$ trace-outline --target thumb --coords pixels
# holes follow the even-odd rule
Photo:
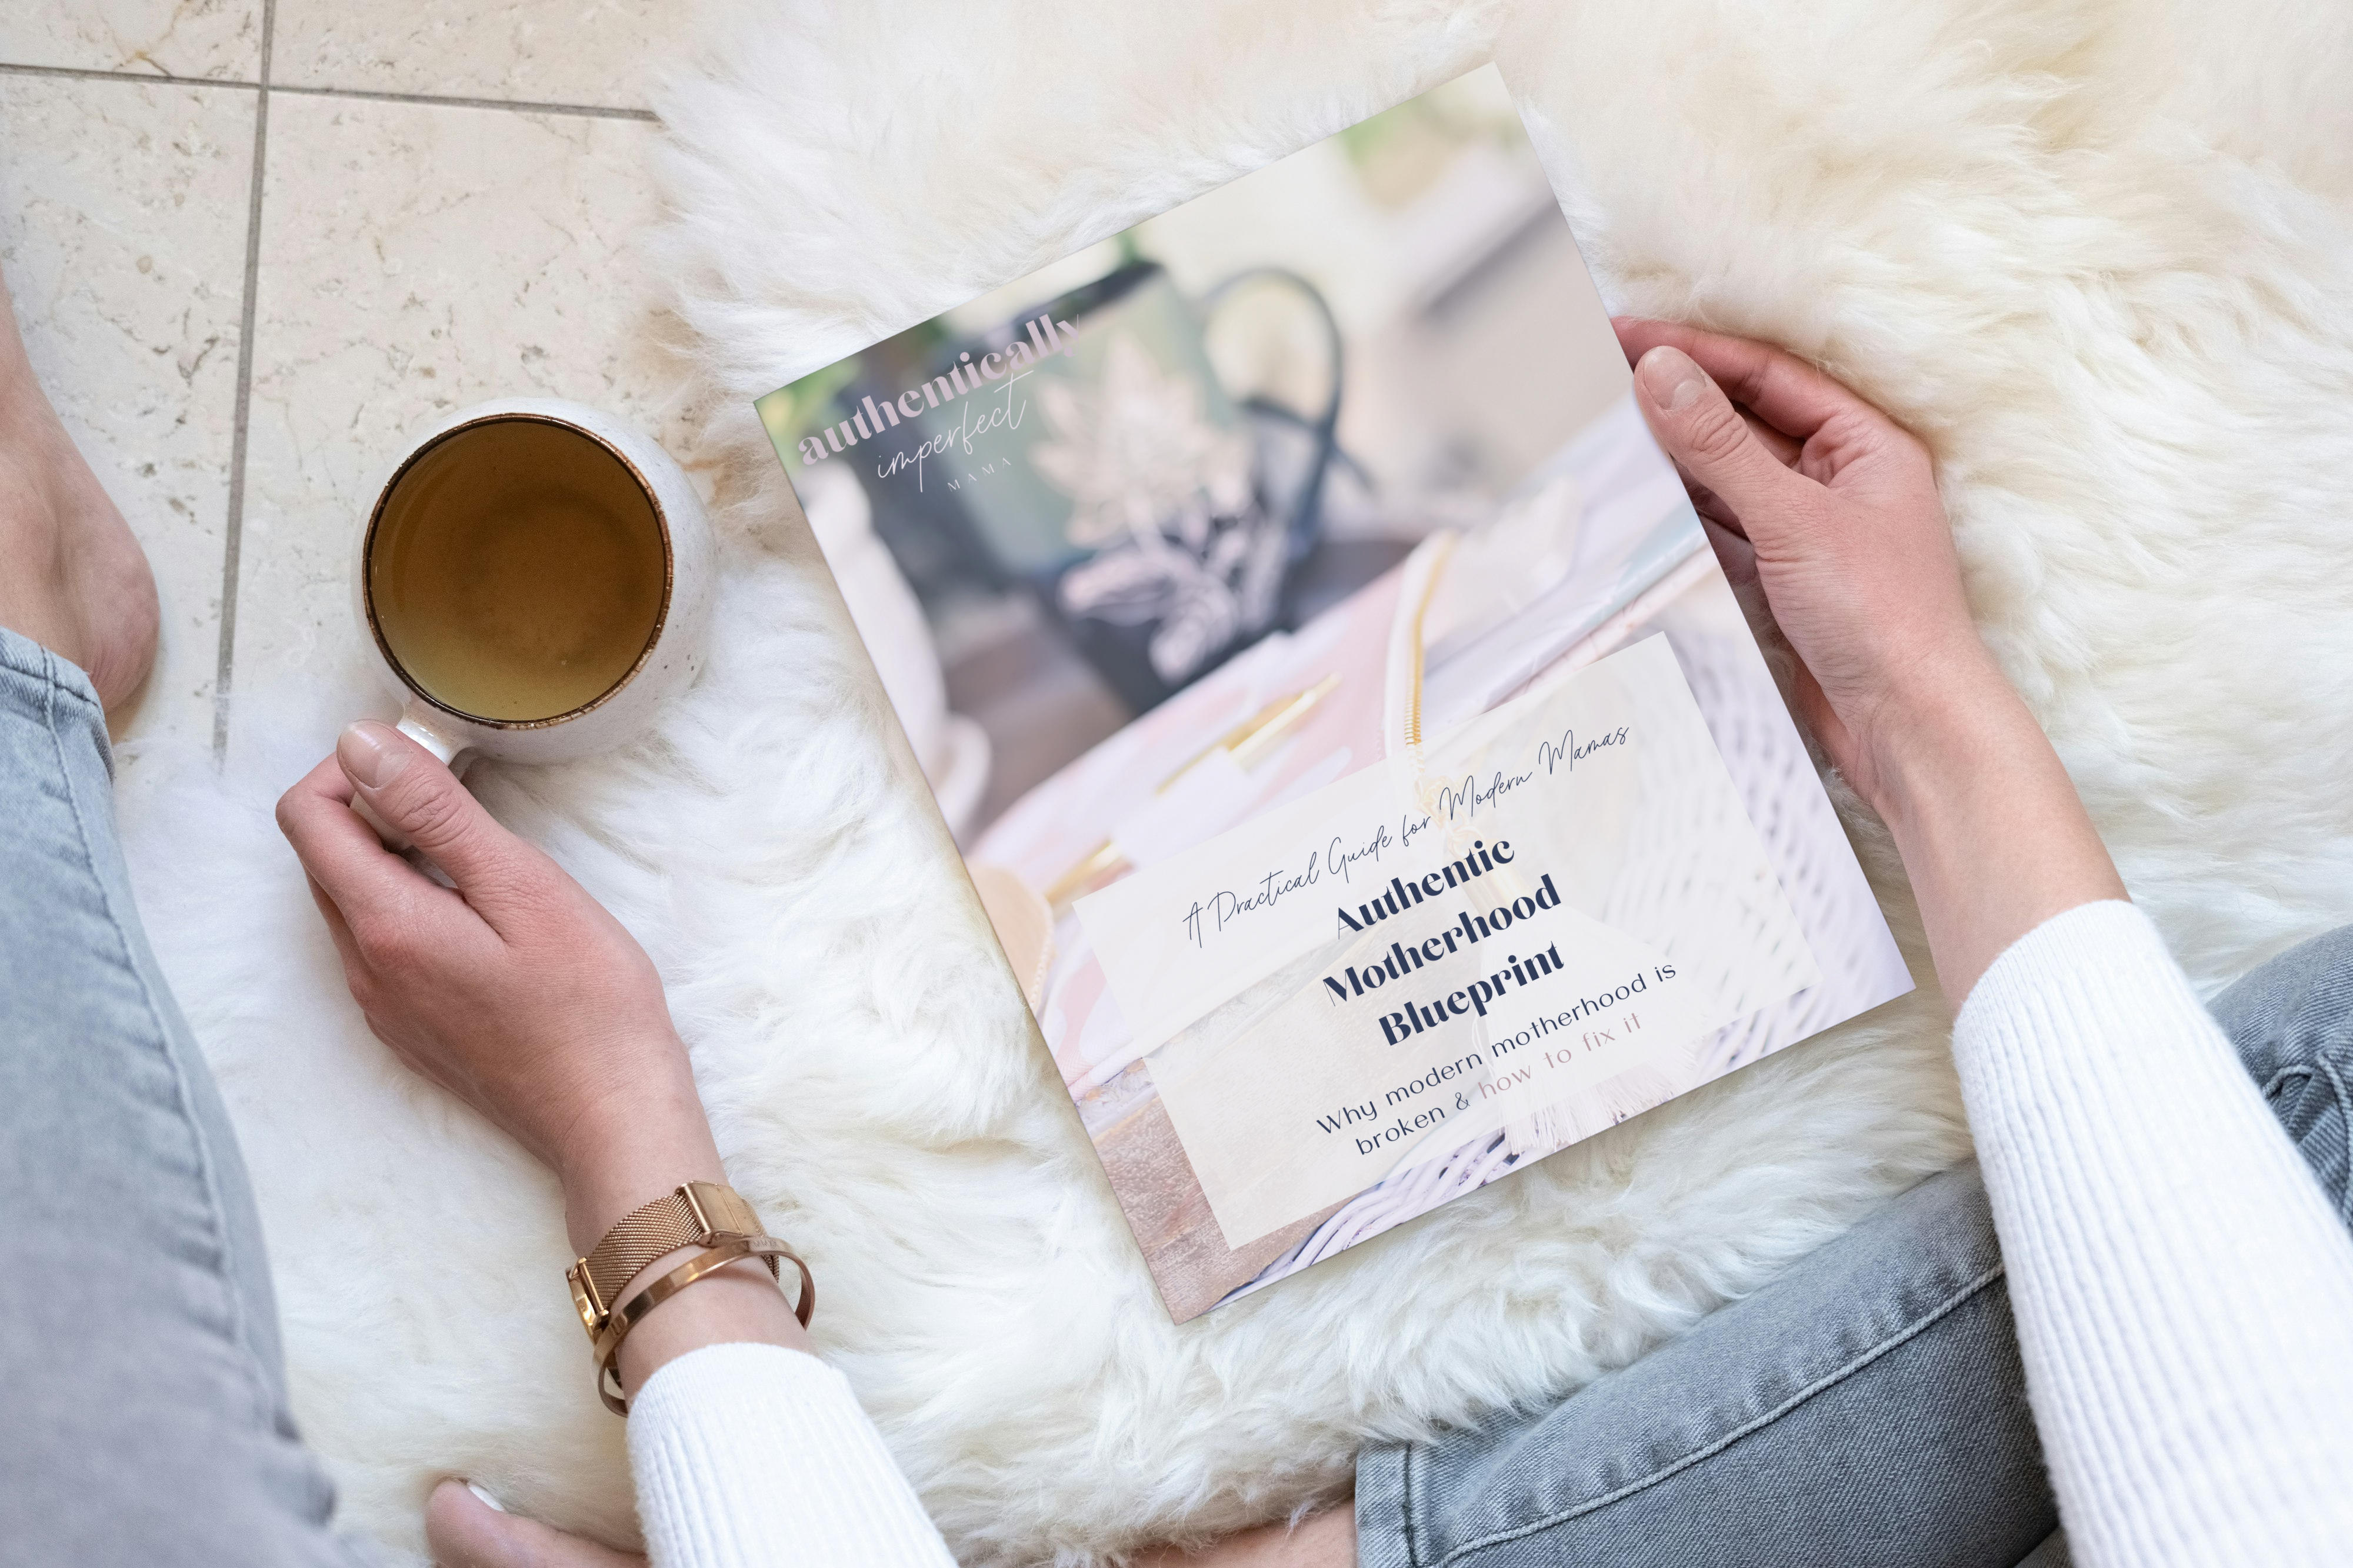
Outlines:
[[[1793,471],[1765,447],[1722,391],[1693,358],[1672,346],[1662,344],[1647,351],[1636,365],[1634,377],[1646,417],[1662,447],[1694,480],[1723,500],[1747,530],[1760,514],[1770,515],[1792,502],[1796,489],[1812,483]]]
[[[389,725],[364,721],[347,727],[337,740],[336,760],[355,792],[387,825],[406,835],[416,848],[441,868],[462,892],[481,883],[515,857],[521,847],[436,756]]]

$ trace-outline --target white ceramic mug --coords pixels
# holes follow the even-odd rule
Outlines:
[[[607,414],[582,405],[552,399],[510,398],[479,404],[447,416],[418,430],[383,479],[361,531],[353,577],[357,613],[377,668],[405,702],[397,727],[448,764],[470,752],[529,763],[559,761],[624,743],[641,731],[662,704],[686,689],[700,668],[712,591],[713,549],[706,514],[688,477],[658,444]],[[449,437],[481,425],[522,420],[562,426],[590,439],[624,465],[650,506],[662,542],[666,580],[654,630],[632,667],[596,699],[559,714],[533,720],[492,720],[459,710],[437,699],[406,673],[388,644],[374,602],[371,564],[387,503],[418,461]],[[363,808],[389,845],[406,846]]]

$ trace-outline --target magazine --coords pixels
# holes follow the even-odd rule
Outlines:
[[[1688,498],[1634,405],[1630,374],[1542,166],[1491,65],[779,389],[758,405],[1171,1314],[1181,1321],[1300,1269],[1910,989],[1907,972]]]

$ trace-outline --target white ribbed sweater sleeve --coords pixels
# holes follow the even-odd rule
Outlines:
[[[2054,917],[2005,951],[1973,989],[1957,1021],[1953,1048],[2005,1258],[2033,1409],[2073,1554],[2087,1568],[2242,1563],[2274,1568],[2353,1561],[2353,1241],[2148,921],[2129,903],[2101,901]]]
[[[955,1568],[943,1542],[841,1373],[812,1356],[775,1345],[733,1343],[702,1347],[665,1363],[647,1381],[631,1405],[627,1435],[642,1528],[652,1568]]]

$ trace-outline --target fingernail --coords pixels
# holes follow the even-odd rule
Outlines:
[[[466,1489],[486,1506],[496,1511],[503,1513],[507,1511],[501,1503],[484,1488],[470,1480],[465,1481]]]
[[[1659,345],[1647,352],[1638,363],[1636,374],[1649,398],[1663,412],[1673,413],[1698,396],[1707,382],[1704,372],[1688,355],[1672,346]]]
[[[370,789],[381,788],[391,782],[408,764],[411,753],[398,743],[395,731],[384,724],[364,721],[348,726],[338,739],[336,750],[340,765],[355,784]]]

